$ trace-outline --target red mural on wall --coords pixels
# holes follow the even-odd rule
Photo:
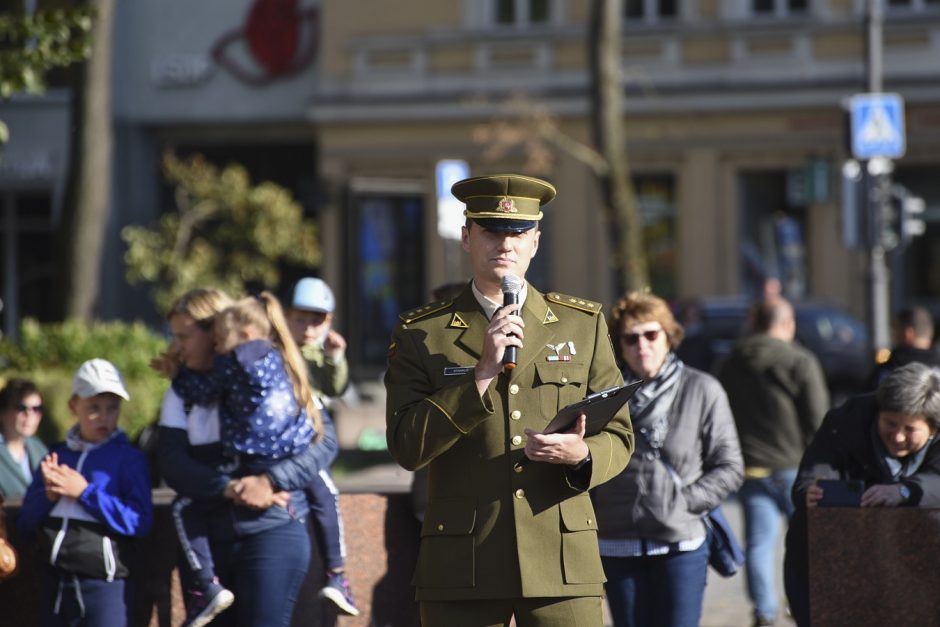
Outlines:
[[[316,56],[318,41],[318,22],[319,12],[316,7],[298,8],[298,0],[255,0],[250,7],[244,23],[238,27],[222,35],[211,49],[212,58],[220,66],[225,68],[241,81],[254,86],[259,86],[296,74],[308,67]],[[240,53],[242,48],[247,51],[248,59],[242,59]]]

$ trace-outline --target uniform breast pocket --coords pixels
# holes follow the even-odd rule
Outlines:
[[[536,364],[536,371],[539,400],[542,415],[548,419],[552,417],[563,407],[582,399],[585,394],[588,368],[586,364],[575,362],[548,362]]]
[[[429,502],[421,532],[421,541],[416,569],[413,583],[418,587],[441,588],[472,587],[475,581],[475,541],[473,533],[476,520],[476,505],[472,500],[457,498],[438,498]]]

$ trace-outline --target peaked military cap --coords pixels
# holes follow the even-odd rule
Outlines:
[[[501,232],[522,232],[534,228],[544,215],[540,208],[555,198],[556,190],[550,183],[537,178],[513,174],[495,174],[470,178],[459,181],[452,186],[451,191],[456,198],[466,204],[465,216],[475,221],[487,230]]]

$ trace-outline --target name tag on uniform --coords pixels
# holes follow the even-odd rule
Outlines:
[[[474,370],[474,366],[467,366],[463,367],[444,367],[444,376],[457,376],[464,375]]]

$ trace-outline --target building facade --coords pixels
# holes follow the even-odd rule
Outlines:
[[[124,224],[150,222],[172,203],[160,179],[160,155],[168,148],[246,164],[256,180],[272,179],[289,187],[320,225],[325,260],[318,272],[338,291],[340,327],[348,334],[354,369],[366,376],[382,369],[389,334],[398,312],[426,301],[433,287],[470,276],[457,240],[439,237],[436,168],[441,160],[463,160],[472,174],[512,170],[549,178],[560,191],[546,213],[545,231],[531,279],[539,286],[611,303],[616,296],[600,192],[579,147],[591,138],[588,23],[591,3],[571,0],[342,1],[166,0],[160,3],[120,3],[115,43],[114,106],[116,144],[113,234]],[[653,290],[670,298],[755,293],[765,276],[778,276],[791,296],[827,299],[863,318],[867,300],[865,250],[845,247],[840,171],[847,158],[844,103],[851,95],[867,91],[865,0],[693,0],[685,2],[625,1],[623,40],[626,147],[642,215]],[[940,209],[940,156],[940,2],[933,0],[887,1],[884,28],[884,89],[905,97],[908,152],[896,162],[895,178],[927,201],[927,234],[892,259],[894,303],[924,303],[940,313]],[[102,317],[156,317],[125,285],[107,285],[102,298]],[[39,185],[48,190],[50,222],[55,219],[62,159],[50,155]],[[35,154],[65,155],[65,140],[47,124],[48,139],[27,140]],[[26,181],[10,179],[0,166],[0,189],[15,196]],[[39,105],[32,100],[3,104],[0,115],[19,107],[38,116]],[[264,19],[275,4],[292,9],[285,21]],[[107,252],[111,263],[120,264],[121,242],[116,235]],[[7,154],[22,149],[17,120]],[[5,241],[23,227],[3,221]],[[20,280],[20,304],[32,298]],[[5,273],[4,300],[13,288]],[[53,102],[67,103],[67,95],[52,95]]]

